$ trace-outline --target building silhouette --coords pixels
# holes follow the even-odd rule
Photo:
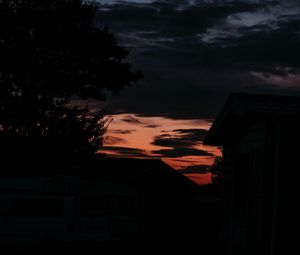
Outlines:
[[[218,254],[211,251],[218,247],[212,245],[217,238],[219,229],[219,201],[209,187],[201,187],[159,159],[102,158],[98,158],[87,166],[83,165],[79,172],[71,168],[45,168],[41,169],[29,168],[24,171],[15,170],[7,172],[0,180],[0,224],[4,235],[11,231],[12,248],[21,246],[17,237],[19,230],[23,231],[26,237],[34,233],[37,237],[32,243],[37,244],[45,242],[67,244],[72,250],[97,245],[98,249],[105,249],[106,254],[113,254],[118,248],[124,254],[151,254],[156,253],[173,254],[177,252],[184,254],[196,254],[200,251],[206,254]],[[2,236],[0,230],[0,243],[6,244],[7,240]],[[88,245],[79,238],[84,232]],[[12,226],[16,227],[16,231],[12,231]],[[6,223],[9,217],[11,224]],[[95,234],[102,236],[96,239]],[[22,220],[23,227],[18,224]],[[52,244],[54,251],[58,249]],[[39,232],[36,228],[44,230]],[[10,209],[12,204],[15,209]]]
[[[296,224],[299,217],[295,212],[295,205],[298,198],[296,189],[298,182],[295,173],[300,170],[299,161],[300,127],[300,97],[271,95],[241,94],[234,93],[230,95],[207,134],[205,144],[223,146],[223,161],[222,168],[223,176],[222,185],[223,189],[222,204],[222,225],[223,255],[248,255],[252,254],[261,255],[295,254],[294,241],[297,230]]]

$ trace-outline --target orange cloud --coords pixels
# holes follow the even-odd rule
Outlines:
[[[209,128],[211,124],[211,120],[184,120],[172,119],[164,117],[143,117],[132,114],[118,114],[110,116],[113,119],[109,126],[104,143],[104,147],[101,151],[111,156],[118,157],[149,158],[160,158],[175,169],[180,170],[199,165],[205,165],[209,166],[213,163],[216,156],[220,156],[221,152],[219,148],[206,146],[202,144],[202,140],[206,132]],[[194,181],[202,184],[210,182],[210,174],[206,173],[202,174],[195,173],[191,174],[184,174]]]

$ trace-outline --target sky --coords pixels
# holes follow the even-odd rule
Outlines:
[[[116,35],[121,45],[131,50],[128,60],[132,63],[135,69],[141,70],[144,76],[138,83],[124,89],[119,96],[108,96],[106,110],[111,121],[105,142],[104,152],[114,156],[156,158],[160,158],[198,183],[207,183],[211,179],[207,169],[213,162],[215,157],[221,155],[220,148],[203,146],[202,142],[206,132],[230,93],[235,92],[300,95],[300,8],[297,1],[289,0],[283,1],[177,0],[138,0],[132,1],[98,0],[99,8],[96,23],[107,25]]]

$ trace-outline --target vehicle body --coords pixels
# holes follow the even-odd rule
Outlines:
[[[34,244],[44,242],[60,242],[64,243],[69,242],[84,241],[95,242],[115,240],[126,240],[138,238],[138,210],[136,204],[136,194],[128,187],[120,184],[97,182],[88,182],[72,179],[65,178],[59,179],[49,181],[40,188],[38,192],[29,192],[29,194],[19,193],[15,190],[11,192],[2,193],[0,197],[0,244]]]

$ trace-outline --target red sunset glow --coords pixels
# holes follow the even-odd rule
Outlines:
[[[195,137],[193,141],[182,141],[190,130],[195,131],[202,130],[204,131],[209,129],[211,122],[207,120],[177,120],[164,117],[143,117],[132,114],[120,114],[110,116],[112,120],[109,126],[104,143],[104,148],[102,151],[110,156],[140,158],[160,158],[175,169],[180,171],[198,184],[202,184],[211,183],[210,174],[202,170],[207,166],[210,166],[214,161],[215,157],[221,155],[220,149],[216,147],[206,146],[202,144],[202,137]],[[178,149],[183,149],[187,150],[182,153],[178,153]],[[193,166],[193,172],[186,171]],[[163,144],[166,141],[172,144]],[[161,144],[157,144],[158,138]],[[188,154],[191,150],[191,155]],[[184,147],[181,146],[183,142]]]

